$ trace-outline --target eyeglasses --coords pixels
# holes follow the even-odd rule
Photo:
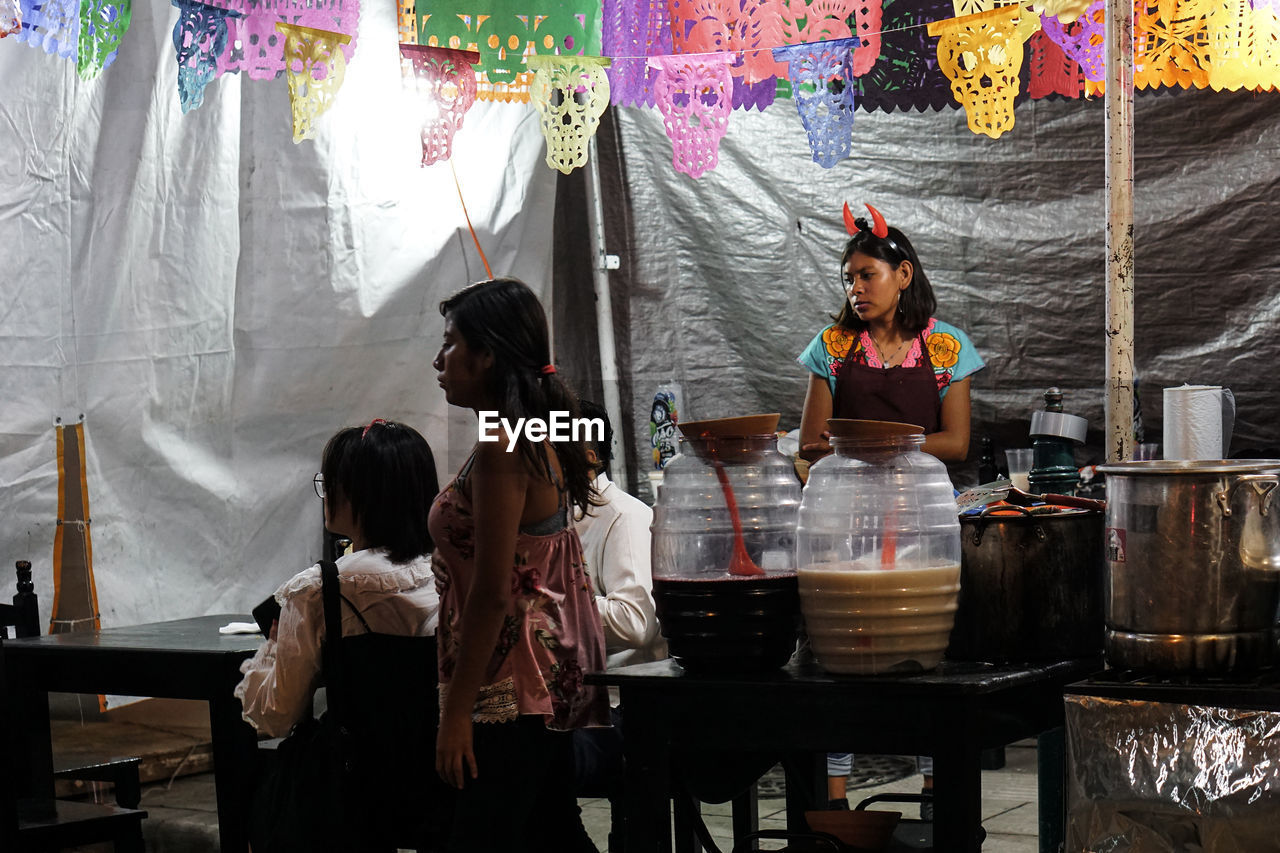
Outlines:
[[[313,479],[313,486],[317,496],[322,499],[326,497],[326,492],[323,474],[317,472]]]

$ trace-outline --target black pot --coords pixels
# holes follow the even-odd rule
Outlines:
[[[1104,516],[1102,510],[1054,507],[1027,508],[1004,505],[984,508],[982,514],[961,517],[962,563],[958,610],[947,653],[947,659],[1001,663],[1024,663],[1101,657],[1104,631],[1103,587],[1105,574],[1103,542]]]

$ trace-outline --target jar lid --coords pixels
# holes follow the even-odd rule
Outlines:
[[[831,437],[842,438],[861,438],[874,439],[898,437],[908,435],[924,435],[924,428],[913,424],[874,420],[830,418],[826,420]]]
[[[708,435],[715,437],[735,437],[765,435],[775,433],[780,417],[780,413],[770,413],[678,422],[677,425],[684,436],[696,438]]]

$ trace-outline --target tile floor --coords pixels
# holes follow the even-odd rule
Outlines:
[[[983,845],[983,853],[1039,853],[1036,742],[1030,740],[1006,747],[1005,766],[998,770],[983,770],[982,775],[982,816],[987,835]],[[610,819],[607,799],[580,800],[586,829],[603,853],[606,847]],[[733,842],[730,827],[730,804],[704,804],[702,814],[714,841],[722,853],[731,853]],[[850,789],[848,797],[852,806],[877,793],[918,793],[922,786],[922,777],[917,773],[891,782]],[[758,804],[760,829],[785,829],[785,801],[776,791],[773,796],[760,795]],[[918,806],[911,804],[896,806],[884,804],[875,807],[901,810],[906,818],[918,818]],[[935,842],[935,850],[944,851],[945,847]]]
[[[983,826],[988,830],[983,853],[1039,853],[1035,743],[1030,740],[1005,748],[1005,766],[997,770],[985,770],[982,775]],[[141,806],[151,813],[145,822],[148,853],[211,853],[218,848],[218,823],[214,806],[214,780],[208,772],[144,786]],[[602,852],[608,849],[609,802],[603,799],[580,800],[586,828]],[[778,788],[764,783],[759,800],[760,829],[786,829],[785,803]],[[730,832],[730,806],[726,803],[703,806],[703,817],[721,853],[730,853],[733,844]],[[876,793],[919,793],[921,780],[917,773],[895,780],[849,790],[852,805]],[[905,817],[916,817],[915,804],[901,804]]]
[[[1039,853],[1038,832],[1036,754],[1034,741],[1024,741],[1006,748],[1004,768],[982,772],[983,821],[987,834],[983,853]],[[148,853],[204,853],[218,849],[212,773],[180,777],[167,784],[158,782],[144,787],[142,806],[151,814],[144,823]],[[606,850],[610,819],[607,799],[581,800],[585,825],[602,853]],[[708,828],[721,853],[730,853],[733,844],[730,834],[730,805],[707,805],[702,810]],[[759,802],[760,828],[785,829],[785,804],[776,788],[765,784]],[[848,798],[854,804],[876,793],[918,793],[922,779],[917,773],[889,782],[851,789]],[[900,806],[906,817],[918,817],[914,803]]]

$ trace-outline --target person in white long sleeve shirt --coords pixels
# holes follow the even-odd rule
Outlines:
[[[574,520],[593,585],[606,639],[606,667],[612,668],[659,659],[666,656],[665,644],[661,637],[652,596],[650,529],[653,514],[650,507],[612,483],[606,473],[610,460],[611,429],[605,412],[590,401],[581,401],[583,418],[600,418],[605,425],[605,436],[600,449],[588,446],[588,457],[595,471],[594,487],[604,503]]]
[[[666,646],[659,629],[652,593],[650,530],[652,509],[610,481],[606,473],[611,459],[612,429],[605,409],[589,401],[579,401],[581,417],[601,420],[605,428],[601,443],[588,443],[588,458],[596,472],[594,487],[604,502],[574,521],[595,592],[606,641],[606,667],[611,668],[666,658]],[[581,729],[574,732],[575,773],[579,791],[595,796],[617,790],[622,768],[621,745],[622,716],[616,690],[611,690],[613,729]]]
[[[314,491],[324,502],[325,528],[352,541],[352,552],[337,560],[343,637],[368,634],[397,643],[344,647],[345,659],[376,680],[365,685],[399,683],[399,695],[424,704],[406,725],[405,715],[387,707],[385,694],[363,705],[359,693],[344,696],[349,719],[378,730],[356,730],[362,752],[356,790],[343,791],[344,808],[339,829],[287,806],[282,810],[281,791],[305,790],[308,763],[282,760],[263,762],[249,807],[249,841],[256,852],[324,848],[326,832],[341,832],[342,843],[359,838],[357,849],[392,849],[404,815],[444,837],[453,809],[450,793],[433,771],[435,693],[435,635],[440,607],[430,555],[433,545],[427,526],[428,511],[439,489],[431,448],[417,431],[403,424],[376,419],[367,426],[342,429],[326,444]],[[320,568],[314,565],[289,578],[273,595],[281,609],[258,653],[240,667],[243,675],[233,694],[242,702],[243,718],[262,734],[284,737],[310,713],[313,696],[321,682],[325,621]],[[288,754],[317,747],[304,733]],[[389,659],[387,649],[411,650],[404,659]]]
[[[317,564],[294,576],[273,593],[281,608],[277,629],[252,659],[241,665],[243,678],[234,691],[243,708],[243,716],[258,732],[275,737],[285,736],[308,709],[319,684],[323,625],[320,570]],[[359,550],[336,561],[343,596],[360,612],[371,631],[401,636],[432,636],[436,631],[439,603],[429,556],[419,556],[403,563],[392,562],[385,548]],[[351,607],[343,606],[343,636],[361,634],[367,629]]]
[[[340,590],[347,601],[342,608],[344,636],[370,631],[401,636],[434,636],[440,607],[430,560],[432,544],[426,525],[427,512],[439,488],[431,449],[421,435],[406,425],[377,419],[367,427],[351,427],[338,432],[327,444],[322,459],[322,472],[314,478],[317,495],[323,498],[326,529],[352,539],[352,551],[338,560]],[[284,737],[309,708],[320,681],[322,639],[324,626],[319,565],[313,565],[283,583],[273,594],[282,611],[267,640],[241,668],[243,678],[234,691],[243,708],[243,716],[258,732]]]

